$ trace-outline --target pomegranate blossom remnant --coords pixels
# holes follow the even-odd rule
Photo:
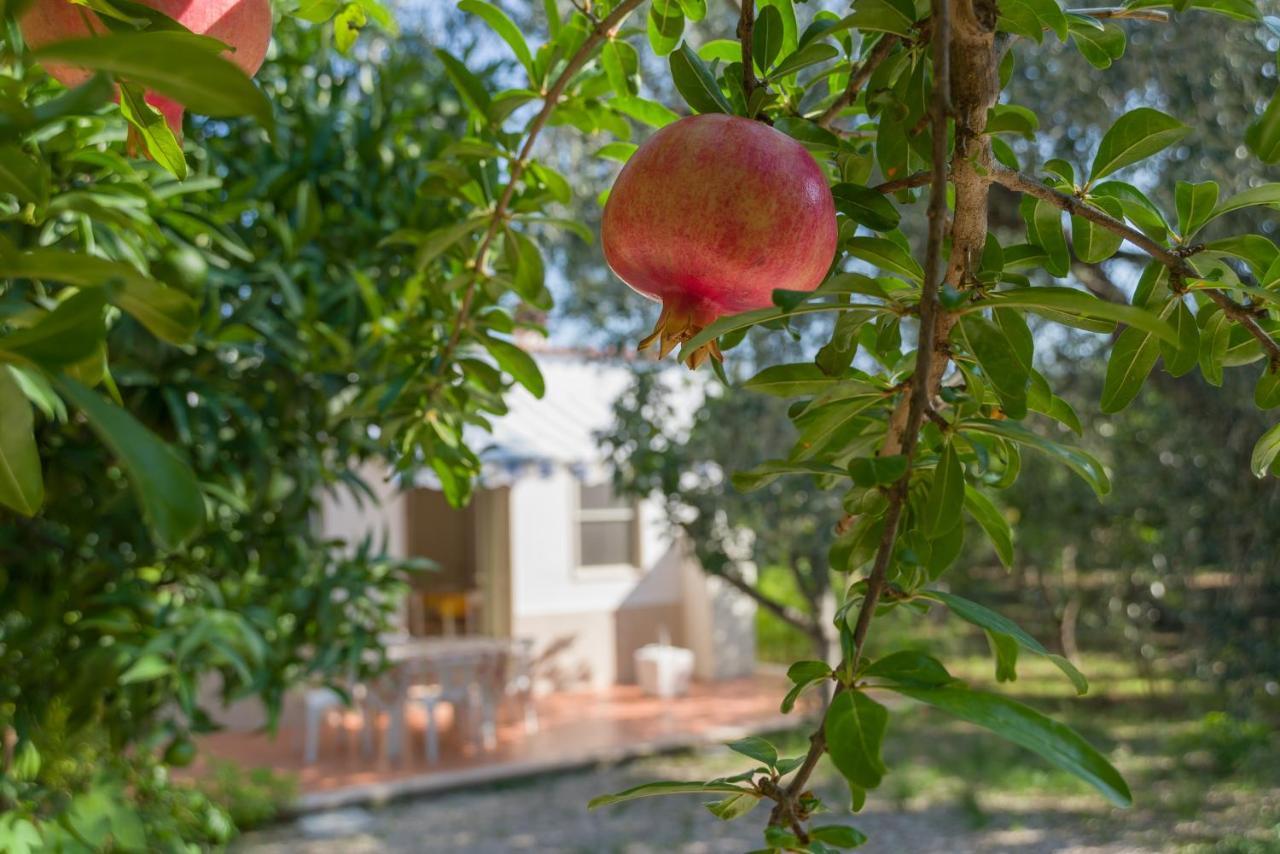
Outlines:
[[[227,44],[234,51],[227,57],[249,76],[255,75],[264,61],[272,33],[272,14],[269,0],[138,0],[141,4],[165,14],[194,33],[213,37]],[[86,7],[67,0],[36,0],[19,22],[25,42],[33,49],[61,41],[83,38],[108,31],[100,18]],[[147,93],[146,100],[161,113],[176,135],[180,136],[185,106],[155,93]],[[82,69],[60,65],[49,65],[46,70],[58,81],[70,88],[89,80],[90,74]]]
[[[687,117],[660,130],[636,150],[619,175],[606,204],[602,223],[602,244],[606,260],[614,272],[633,289],[664,304],[655,331],[639,344],[642,349],[659,340],[662,357],[720,316],[771,306],[774,289],[812,291],[825,279],[838,242],[835,209],[826,178],[815,160],[799,142],[760,122],[716,113]],[[723,358],[714,340],[688,356],[688,366],[697,368],[708,357]]]

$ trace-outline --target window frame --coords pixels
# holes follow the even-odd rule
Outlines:
[[[628,497],[626,507],[600,508],[587,509],[582,506],[583,490],[587,488],[609,487],[612,495],[612,482],[589,483],[585,480],[575,480],[572,523],[573,533],[574,572],[576,576],[597,580],[619,577],[632,578],[643,572],[643,562],[641,512],[641,500]],[[629,522],[631,536],[629,561],[585,565],[582,551],[583,525],[596,522]]]

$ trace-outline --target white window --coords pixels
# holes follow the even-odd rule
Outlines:
[[[615,495],[611,483],[592,485],[580,484],[578,521],[579,533],[579,566],[584,567],[602,567],[637,566],[639,562],[639,538],[637,506],[635,500]]]

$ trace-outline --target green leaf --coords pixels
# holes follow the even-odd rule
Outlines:
[[[861,691],[845,690],[837,694],[827,710],[824,726],[828,752],[833,763],[850,785],[865,790],[877,787],[887,770],[881,757],[881,750],[888,718],[888,711]]]
[[[1018,307],[1035,311],[1039,309],[1074,316],[1126,324],[1140,329],[1172,344],[1178,344],[1178,334],[1165,320],[1147,309],[1103,300],[1081,290],[1065,287],[1026,287],[996,292],[966,305],[966,310],[973,311],[989,308]]]
[[[1124,31],[1114,24],[1109,23],[1099,26],[1097,22],[1088,19],[1081,21],[1082,16],[1068,15],[1068,27],[1074,44],[1078,51],[1090,64],[1099,69],[1106,69],[1123,56],[1126,46],[1126,39]]]
[[[975,358],[998,395],[1005,410],[1011,418],[1022,418],[1027,410],[1026,401],[1029,370],[1020,357],[1008,336],[993,323],[978,315],[964,315],[955,328],[966,350]]]
[[[1152,108],[1142,107],[1126,113],[1104,135],[1094,159],[1090,174],[1090,183],[1134,163],[1151,156],[1182,139],[1190,129],[1172,117]]]
[[[988,729],[1006,739],[1038,754],[1057,767],[1070,773],[1093,786],[1116,806],[1129,807],[1133,799],[1124,780],[1102,755],[1071,729],[1046,717],[1027,706],[997,695],[974,691],[955,684],[931,688],[902,685],[893,687],[897,692],[940,709],[955,717]]]
[[[64,375],[51,379],[60,394],[81,410],[96,434],[117,458],[126,473],[156,542],[163,549],[175,549],[198,532],[205,519],[205,506],[194,473],[178,452],[145,429],[124,409],[111,405],[95,393]]]
[[[744,383],[744,387],[752,391],[779,397],[815,396],[839,388],[843,388],[855,382],[848,377],[832,376],[826,374],[813,363],[795,363],[791,364],[776,365],[766,368]],[[866,385],[864,391],[869,392],[875,391],[874,386]]]
[[[756,760],[771,768],[777,765],[778,759],[777,751],[771,743],[765,739],[757,736],[750,736],[729,742],[725,746],[738,753]]]
[[[1013,551],[1012,534],[1008,521],[989,498],[970,485],[966,484],[965,491],[965,508],[983,529],[991,541],[1000,560],[1007,567],[1011,567],[1013,562]]]
[[[863,671],[862,676],[887,679],[899,683],[931,687],[950,683],[953,679],[942,664],[935,658],[925,653],[915,650],[904,650],[884,656],[871,664]]]
[[[0,193],[8,193],[16,197],[20,202],[35,204],[42,207],[48,200],[49,185],[48,165],[33,159],[15,145],[0,146]]]
[[[119,678],[119,684],[127,685],[156,680],[170,674],[173,670],[172,664],[154,653],[147,653],[135,661]]]
[[[480,342],[494,358],[500,368],[511,376],[518,383],[526,388],[537,398],[541,398],[545,393],[545,382],[535,360],[525,351],[511,342],[485,334],[478,337]]]
[[[1121,236],[1079,215],[1073,214],[1070,218],[1072,226],[1072,247],[1077,257],[1083,262],[1093,264],[1099,263],[1113,256],[1119,249],[1124,240]],[[1119,200],[1108,197],[1096,197],[1088,199],[1089,204],[1103,210],[1114,218],[1122,220],[1124,215],[1123,207]]]
[[[784,78],[804,68],[833,59],[840,54],[838,47],[826,42],[815,42],[801,47],[782,59],[770,73],[770,77],[774,79]]]
[[[866,835],[854,828],[841,825],[818,825],[810,828],[809,832],[811,839],[839,848],[848,849],[856,848],[866,843],[869,839]]]
[[[912,36],[912,28],[915,22],[914,11],[910,3],[898,2],[891,0],[855,0],[852,13],[841,21],[839,27],[857,29],[866,32],[885,32],[908,38]]]
[[[1056,206],[1047,201],[1026,196],[1020,206],[1027,228],[1028,241],[1044,249],[1048,259],[1044,262],[1044,269],[1056,278],[1066,276],[1070,268],[1070,257],[1068,251],[1066,238],[1062,227],[1062,211]]]
[[[656,55],[665,56],[671,53],[679,44],[684,28],[684,15],[682,7],[676,0],[653,0],[647,20],[647,33],[650,46]]]
[[[1210,181],[1195,184],[1179,181],[1176,186],[1175,195],[1179,232],[1184,242],[1189,240],[1212,216],[1219,198],[1219,188],[1216,182]]]
[[[108,300],[133,316],[159,338],[174,344],[186,343],[194,332],[198,322],[198,307],[192,299],[180,291],[166,287],[127,264],[78,253],[41,249],[15,255],[5,259],[5,273],[7,277],[59,282],[81,288],[105,288]]]
[[[953,442],[947,442],[935,471],[921,519],[921,527],[926,536],[935,538],[950,531],[961,520],[965,485],[964,471]]]
[[[753,61],[761,72],[768,72],[781,51],[784,38],[784,31],[782,17],[778,9],[773,6],[763,6],[754,22],[752,45]]]
[[[719,318],[681,346],[681,360],[685,359],[689,353],[706,343],[728,333],[758,325],[769,321],[806,314],[834,311],[842,312],[860,310],[866,310],[880,314],[887,313],[887,308],[882,305],[869,303],[865,304],[824,302],[807,304],[788,309],[775,307],[759,309]]]
[[[796,701],[801,693],[812,684],[829,679],[832,675],[832,671],[829,665],[820,661],[801,661],[793,663],[788,669],[787,674],[794,684],[792,688],[785,697],[781,705],[781,712],[786,714],[793,710]]]
[[[1176,346],[1160,341],[1160,349],[1166,371],[1174,376],[1181,376],[1193,370],[1198,362],[1200,346],[1200,333],[1195,317],[1181,298],[1177,298],[1172,317],[1172,321],[1180,342]]]
[[[660,103],[636,96],[627,95],[614,98],[607,102],[610,107],[620,113],[654,128],[661,128],[678,120],[680,116]]]
[[[475,15],[483,19],[497,35],[509,45],[517,59],[526,70],[532,83],[535,78],[534,62],[532,54],[520,30],[505,12],[484,0],[460,0],[457,7],[463,12]]]
[[[207,50],[206,39],[185,32],[116,33],[52,44],[34,52],[32,57],[43,63],[55,62],[113,74],[165,96],[198,113],[219,117],[251,115],[269,132],[275,127],[270,102],[237,65]]]
[[[722,800],[704,805],[708,810],[718,818],[724,821],[730,821],[744,816],[756,807],[760,802],[761,796],[752,792],[731,795]]]
[[[1280,406],[1280,371],[1273,371],[1265,368],[1257,383],[1255,390],[1255,405],[1262,410],[1267,410]]]
[[[753,794],[749,789],[728,783],[710,782],[686,782],[664,781],[640,785],[617,793],[596,797],[589,802],[588,809],[593,810],[598,808],[641,798],[677,794],[723,793],[732,795],[743,794]]]
[[[1258,186],[1229,197],[1218,205],[1209,217],[1209,222],[1229,212],[1253,206],[1269,206],[1274,207],[1280,205],[1280,183],[1270,183]]]
[[[459,60],[443,49],[436,49],[435,53],[444,66],[445,73],[453,87],[468,107],[479,116],[487,119],[491,105],[491,99],[484,83],[478,78]]]
[[[953,594],[936,590],[928,590],[917,593],[918,598],[930,599],[944,604],[956,616],[982,629],[1009,637],[1022,649],[1050,660],[1070,679],[1079,694],[1084,695],[1088,690],[1088,682],[1075,666],[1061,656],[1051,653],[1032,636],[1011,620],[980,604]]]
[[[908,471],[909,461],[903,454],[879,457],[863,457],[852,460],[849,466],[849,474],[854,483],[862,487],[885,486],[895,483],[904,477]]]
[[[1251,458],[1251,468],[1255,476],[1260,478],[1264,477],[1280,454],[1280,425],[1276,425],[1261,437],[1254,447]]]
[[[1090,454],[1078,448],[1067,446],[1046,438],[1018,423],[1007,420],[971,419],[958,423],[957,430],[980,432],[1003,437],[1036,450],[1066,465],[1088,483],[1099,497],[1106,495],[1111,489],[1110,481],[1102,464]]]
[[[144,91],[133,85],[125,83],[120,85],[120,106],[122,114],[142,140],[148,152],[154,160],[179,180],[185,180],[188,173],[188,166],[179,141],[161,113],[145,101]]]
[[[1155,365],[1160,355],[1160,342],[1152,335],[1133,326],[1124,330],[1117,339],[1108,363],[1102,394],[1101,405],[1103,413],[1113,413],[1121,411],[1136,397]]]
[[[40,459],[34,435],[34,419],[32,407],[9,368],[0,362],[0,503],[27,517],[33,516],[43,504],[44,490]]]
[[[858,184],[843,182],[832,186],[831,191],[837,210],[854,221],[875,231],[882,232],[890,231],[897,227],[900,221],[900,214],[893,204],[879,192]]]
[[[733,110],[710,71],[688,44],[683,42],[678,49],[670,54],[669,61],[673,83],[684,99],[693,110],[699,113],[717,113],[732,114]]]
[[[57,368],[75,364],[91,357],[101,348],[106,333],[103,315],[105,300],[102,290],[86,290],[66,299],[32,326],[19,329],[6,336],[0,337],[0,351],[17,354],[44,367]]]
[[[1263,162],[1269,164],[1280,162],[1280,87],[1271,98],[1263,112],[1247,127],[1244,138],[1246,146]]]
[[[867,262],[882,270],[900,275],[916,283],[923,282],[923,270],[911,255],[897,244],[887,239],[875,237],[853,237],[845,243],[850,254]]]

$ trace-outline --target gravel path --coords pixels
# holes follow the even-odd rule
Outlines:
[[[373,809],[318,816],[247,835],[236,850],[256,854],[371,854],[375,852],[473,852],[477,854],[576,852],[635,854],[670,852],[739,854],[760,847],[765,806],[730,824],[718,821],[692,796],[653,798],[589,812],[584,805],[597,794],[619,790],[663,776],[678,778],[700,771],[687,759],[673,757],[550,777],[499,788],[467,791]],[[927,854],[1041,854],[1049,851],[1076,854],[1137,854],[1162,850],[1121,840],[1098,844],[1097,839],[1114,839],[1114,832],[1103,835],[1090,814],[1065,811],[987,814],[978,828],[974,815],[952,805],[897,812],[890,803],[871,801],[864,812],[851,821],[872,839],[861,851]],[[840,791],[823,789],[829,803],[840,804]],[[839,822],[843,816],[832,814],[830,822]]]

